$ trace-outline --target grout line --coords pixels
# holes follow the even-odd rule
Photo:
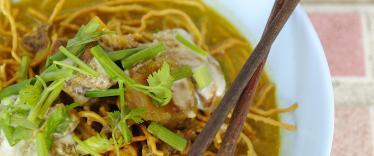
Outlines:
[[[374,80],[370,78],[367,74],[365,77],[365,75],[363,76],[331,76],[333,81],[335,81],[342,82],[340,81],[349,82],[374,82]]]
[[[374,50],[374,45],[372,44],[374,40],[374,26],[373,24],[374,20],[373,15],[374,17],[374,13],[367,13],[366,16],[366,26],[367,28],[365,34],[366,32],[366,42],[369,54],[368,58],[370,62],[370,66],[369,70],[371,71],[372,75],[373,78],[374,76],[374,54],[373,56]]]
[[[311,3],[303,4],[307,11],[318,11],[325,12],[323,11],[330,12],[341,12],[348,11],[367,12],[374,12],[374,3],[358,3],[360,4],[354,3],[324,3],[320,2],[322,3],[309,4]]]
[[[374,148],[374,127],[373,123],[374,119],[374,107],[372,106],[370,107],[369,108],[369,112],[370,118],[369,122],[370,128],[371,137],[372,151]],[[374,153],[374,151],[371,152]]]
[[[364,66],[366,78],[370,79],[374,78],[373,77],[372,73],[373,75],[371,68],[372,70],[372,63],[370,58],[371,58],[372,53],[370,49],[370,35],[367,34],[369,34],[368,17],[366,13],[362,13],[360,14],[361,24],[362,42],[364,57],[364,61],[365,68]]]
[[[354,82],[338,81],[334,81],[333,83],[334,95],[335,104],[338,105],[355,105],[357,106],[362,105],[366,105],[366,106],[374,104],[374,81],[370,82],[359,82],[361,81]]]

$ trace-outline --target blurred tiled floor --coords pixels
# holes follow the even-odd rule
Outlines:
[[[306,9],[323,45],[330,68],[333,82],[335,101],[335,127],[332,156],[369,156],[374,155],[374,97],[374,0],[304,0],[303,4]]]

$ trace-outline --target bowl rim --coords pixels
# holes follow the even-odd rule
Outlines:
[[[316,83],[320,85],[319,92],[315,93],[324,96],[318,102],[320,107],[315,108],[309,105],[307,109],[314,109],[310,111],[320,113],[318,119],[314,119],[311,115],[304,115],[306,108],[300,108],[289,115],[285,116],[281,116],[281,120],[304,125],[299,120],[310,122],[315,125],[320,129],[313,131],[308,131],[306,126],[302,127],[294,134],[290,134],[281,129],[281,155],[300,155],[303,151],[312,153],[304,153],[301,155],[323,155],[327,156],[331,154],[334,126],[334,102],[332,84],[329,68],[322,45],[312,24],[303,8],[299,5],[284,28],[275,42],[272,50],[277,51],[280,43],[295,42],[288,44],[297,47],[297,44],[306,44],[310,48],[309,53],[302,56],[305,61],[307,56],[312,56],[309,60],[316,64],[316,71],[310,71],[303,74],[307,75],[314,74],[312,78],[316,78]],[[254,1],[250,1],[232,0],[228,2],[224,0],[204,0],[207,4],[218,12],[231,22],[253,45],[256,45],[265,25],[267,17],[270,13],[274,0]],[[279,73],[272,71],[273,67],[280,64],[274,58],[273,53],[270,53],[269,62],[266,66],[266,70],[272,80],[276,83],[277,87],[281,80]],[[255,17],[245,13],[257,13]],[[286,42],[284,40],[287,36],[291,39]],[[282,107],[287,106],[287,104],[280,102]],[[305,86],[301,86],[301,88],[310,87],[307,83]],[[277,97],[279,100],[282,95],[277,93]],[[299,69],[294,68],[293,75]],[[286,149],[290,146],[298,149]],[[303,40],[292,39],[292,37],[298,38]],[[252,23],[243,20],[251,20]],[[315,132],[316,136],[310,136],[314,134]],[[247,6],[251,6],[249,10]],[[316,88],[312,91],[316,92]],[[252,19],[246,16],[251,16]],[[322,111],[318,112],[320,108]],[[286,143],[290,141],[293,143]],[[311,147],[304,147],[306,146],[313,146]]]

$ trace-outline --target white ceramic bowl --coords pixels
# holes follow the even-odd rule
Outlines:
[[[289,132],[286,130],[281,130],[281,156],[329,156],[331,148],[333,135],[333,120],[334,114],[332,86],[327,62],[320,42],[306,14],[300,5],[293,14],[273,45],[266,68],[273,82],[276,82],[278,105],[281,107],[286,107],[296,102],[299,103],[299,108],[294,112],[280,116],[282,121],[297,124],[297,132]],[[249,41],[254,45],[258,42],[272,7],[275,0],[205,0],[208,4],[214,8],[234,24]]]

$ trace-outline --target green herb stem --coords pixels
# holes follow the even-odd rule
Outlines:
[[[30,66],[30,61],[28,56],[23,56],[21,60],[20,69],[19,67],[18,75],[18,79],[19,81],[23,81],[23,80],[27,79],[27,75],[29,64]]]
[[[132,139],[133,135],[126,121],[127,120],[121,120],[121,122],[118,126],[119,129],[122,134],[124,141],[126,144],[130,144]]]
[[[143,61],[154,58],[155,57],[159,54],[166,51],[166,47],[163,43],[160,43],[153,45],[136,53],[126,58],[121,60],[122,65],[125,69],[129,69],[130,68],[134,65],[142,61]]]
[[[48,88],[43,91],[41,96],[39,100],[35,106],[36,107],[33,107],[29,114],[28,119],[29,120],[34,123],[36,122],[37,118],[40,114],[42,110],[43,106],[49,95],[54,89],[59,88],[63,85],[64,80],[62,79],[63,80],[58,80],[53,82]],[[49,99],[52,100],[52,99],[53,98]]]
[[[90,20],[90,21],[87,25],[83,25],[75,36],[75,37],[69,40],[67,44],[67,48],[73,55],[78,56],[82,53],[85,47],[88,42],[86,42],[83,44],[81,44],[85,42],[77,42],[78,39],[79,41],[79,38],[83,38],[83,36],[90,36],[90,34],[94,33],[99,30],[100,26],[97,19],[94,18]],[[52,56],[47,60],[46,67],[50,66],[53,62],[54,61],[60,61],[66,58],[66,56],[60,51],[57,52],[57,53]],[[94,41],[96,40],[92,40],[90,41]]]
[[[81,104],[79,103],[73,103],[71,104],[66,106],[66,110],[68,111],[72,110],[77,107],[81,106]]]
[[[20,90],[21,90],[25,87],[30,84],[31,80],[24,80],[26,81],[22,81],[18,83],[7,87],[0,91],[0,100],[6,97],[13,95],[18,94]]]
[[[193,77],[195,80],[199,88],[200,89],[201,89],[209,85],[213,80],[212,75],[210,73],[208,65],[204,63],[198,67],[193,71]]]
[[[60,69],[56,70],[48,72],[43,72],[40,76],[45,82],[49,82],[54,81],[59,79],[63,79],[69,77],[73,75],[73,71],[69,69]]]
[[[108,53],[109,56],[112,61],[118,61],[126,58],[146,48],[144,45],[143,47],[139,47],[135,48],[127,49],[120,50]]]
[[[185,78],[191,77],[193,74],[191,67],[187,65],[183,65],[175,69],[171,70],[171,74],[174,79],[174,81],[175,81]]]
[[[81,73],[85,75],[91,76],[95,76],[90,73],[84,70],[78,68],[72,65],[67,64],[60,61],[54,61],[53,63],[60,66],[76,71]]]
[[[94,150],[88,145],[84,142],[80,140],[77,136],[73,135],[73,139],[80,147],[82,149],[86,152],[94,156],[102,156]]]
[[[46,141],[45,137],[46,139],[45,133],[41,132],[38,132],[36,136],[37,151],[37,155],[40,156],[48,156],[48,149]]]
[[[106,52],[105,52],[99,45],[92,48],[91,47],[91,52],[105,70],[109,76],[113,79],[118,79],[122,80],[127,84],[131,84],[136,83],[126,75],[124,73],[110,58]]]
[[[183,151],[185,148],[187,144],[187,140],[184,138],[166,128],[159,124],[154,122],[152,122],[148,127],[148,131],[154,135],[158,138],[166,143],[172,147],[179,151]]]
[[[88,97],[93,97],[91,98],[98,97],[105,97],[118,96],[120,94],[118,89],[110,89],[106,90],[98,90],[86,91],[85,96]]]
[[[82,69],[80,70],[83,70],[88,73],[91,73],[89,74],[96,77],[99,74],[88,65],[81,60],[70,52],[65,48],[62,45],[59,49],[61,52],[75,63]]]
[[[47,111],[56,99],[57,99],[61,92],[64,87],[64,83],[61,83],[55,87],[51,92],[48,97],[45,101],[42,107],[41,108],[39,117],[40,116],[44,116]]]
[[[197,46],[193,43],[189,41],[179,34],[177,34],[176,37],[177,40],[181,43],[195,52],[199,54],[204,57],[207,57],[209,54],[205,51],[199,47]]]

